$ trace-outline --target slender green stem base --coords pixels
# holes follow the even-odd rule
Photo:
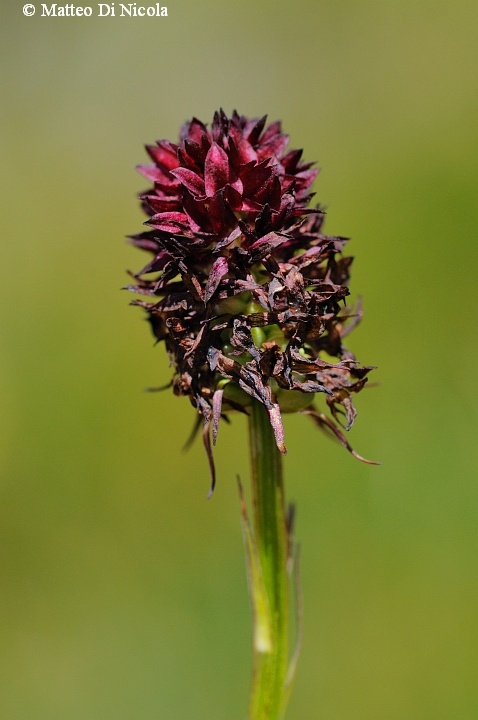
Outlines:
[[[253,530],[263,588],[265,592],[270,626],[270,644],[254,642],[253,674],[249,713],[249,720],[279,720],[285,708],[286,682],[288,666],[289,622],[289,580],[287,565],[289,544],[282,474],[282,457],[276,445],[274,434],[267,412],[261,403],[254,401],[250,409],[249,431],[252,478]],[[253,622],[258,622],[257,616]]]

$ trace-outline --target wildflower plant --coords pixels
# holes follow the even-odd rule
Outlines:
[[[139,195],[150,229],[131,237],[132,244],[150,253],[151,258],[127,288],[143,297],[132,302],[144,308],[157,341],[164,341],[173,371],[170,385],[176,395],[188,397],[196,413],[196,431],[202,426],[202,437],[209,461],[212,495],[216,477],[212,452],[221,418],[227,421],[232,411],[248,415],[252,474],[253,522],[249,522],[240,484],[241,504],[254,629],[253,637],[254,665],[249,720],[274,720],[283,716],[294,673],[298,650],[289,657],[290,584],[294,572],[293,509],[285,509],[281,457],[286,451],[281,414],[295,411],[310,416],[320,428],[336,437],[355,457],[369,463],[351,448],[342,430],[351,428],[356,414],[352,397],[365,386],[371,367],[361,366],[343,342],[362,316],[360,303],[348,310],[346,301],[352,257],[342,255],[348,238],[323,234],[324,211],[320,205],[311,206],[311,186],[319,171],[310,163],[302,163],[302,150],[287,150],[288,140],[277,121],[266,126],[266,117],[250,120],[234,111],[230,119],[222,110],[216,112],[210,128],[195,118],[183,125],[177,145],[164,139],[145,147],[152,161],[137,168],[153,186]],[[315,405],[316,397],[323,397],[329,415]]]

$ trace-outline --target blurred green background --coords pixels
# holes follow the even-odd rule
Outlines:
[[[326,230],[353,237],[350,250],[356,257],[351,290],[364,296],[365,319],[349,343],[363,363],[379,365],[374,377],[382,385],[357,397],[359,415],[349,440],[360,453],[383,462],[380,468],[363,466],[319,434],[305,417],[286,417],[288,496],[297,502],[305,610],[305,642],[288,716],[292,720],[474,720],[478,717],[476,408],[477,114],[478,7],[477,2],[284,0],[168,0],[169,18],[24,18],[20,0],[3,0],[1,7],[2,148],[0,501],[0,717],[4,720],[230,720],[245,717],[250,675],[250,622],[235,476],[248,477],[245,423],[241,417],[221,427],[216,454],[219,480],[213,500],[206,501],[209,477],[200,442],[186,455],[180,451],[194,418],[190,404],[167,393],[147,395],[141,389],[170,379],[163,347],[156,347],[139,308],[128,308],[125,268],[140,269],[145,256],[125,243],[124,235],[141,230],[142,217],[135,197],[145,184],[132,168],[145,159],[142,144],[160,138],[176,139],[180,124],[194,114],[209,122],[216,107],[283,120],[292,143],[323,168],[314,188],[329,210]]]

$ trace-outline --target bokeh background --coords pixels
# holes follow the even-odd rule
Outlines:
[[[227,720],[245,718],[250,674],[250,622],[235,476],[249,477],[244,419],[221,426],[216,454],[219,480],[214,498],[207,502],[208,470],[200,443],[185,455],[180,450],[194,420],[190,404],[168,394],[144,394],[141,389],[170,379],[163,347],[156,347],[139,308],[128,308],[125,268],[139,269],[145,257],[125,243],[124,236],[142,229],[136,194],[145,184],[133,167],[145,158],[141,144],[160,138],[176,139],[180,124],[194,114],[209,122],[216,107],[283,120],[292,142],[323,168],[315,186],[320,201],[328,204],[327,230],[353,237],[353,293],[364,296],[365,319],[349,344],[363,363],[379,365],[374,377],[382,385],[357,397],[359,416],[349,439],[360,453],[383,462],[380,468],[361,465],[301,417],[286,418],[288,496],[297,502],[305,610],[305,642],[288,716],[292,720],[475,720],[478,716],[476,287],[478,6],[476,2],[383,0],[168,0],[169,18],[24,18],[21,0],[1,1],[2,130],[0,316],[0,536],[0,717],[5,720]]]

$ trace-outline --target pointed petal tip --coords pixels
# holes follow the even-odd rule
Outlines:
[[[381,462],[373,461],[367,459],[361,456],[356,452],[351,450],[351,454],[357,459],[362,462],[366,464],[377,466],[381,466],[382,464]]]

